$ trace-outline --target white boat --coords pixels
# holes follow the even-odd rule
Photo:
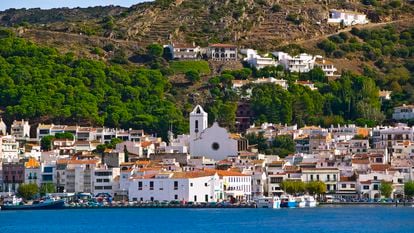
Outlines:
[[[280,207],[281,202],[279,198],[280,197],[261,197],[256,200],[257,209],[258,208],[266,208],[279,209]]]
[[[306,207],[306,202],[304,197],[302,196],[297,197],[295,198],[296,204],[296,205],[298,208],[302,208]]]
[[[297,206],[296,201],[292,196],[288,195],[282,195],[281,198],[281,207],[286,208],[296,208]]]
[[[315,207],[317,206],[317,202],[313,196],[306,196],[304,197],[305,201],[305,206],[308,207]]]

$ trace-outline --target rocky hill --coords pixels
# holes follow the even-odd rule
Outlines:
[[[0,25],[20,28],[21,36],[30,38],[38,42],[48,44],[55,44],[63,50],[78,51],[85,54],[92,47],[103,45],[107,43],[115,43],[129,51],[139,45],[144,45],[155,42],[162,43],[167,43],[171,41],[194,42],[203,45],[213,42],[228,42],[237,44],[242,47],[251,47],[259,49],[270,49],[292,43],[299,43],[317,37],[333,33],[338,30],[337,26],[327,25],[326,20],[330,9],[343,9],[354,10],[366,13],[373,23],[384,22],[407,18],[413,15],[413,5],[399,0],[375,2],[367,0],[361,1],[299,0],[162,0],[158,0],[153,2],[138,4],[128,8],[124,8],[115,6],[67,9],[68,8],[45,10],[36,9],[24,10],[11,9],[0,13]]]

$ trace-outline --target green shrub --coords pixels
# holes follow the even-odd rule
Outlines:
[[[271,9],[273,13],[274,12],[280,12],[282,9],[281,5],[277,4],[274,4]]]
[[[402,4],[401,1],[397,0],[393,0],[395,1],[391,1],[389,4],[390,6],[394,8],[398,8],[401,7]]]

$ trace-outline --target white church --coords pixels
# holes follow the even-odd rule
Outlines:
[[[238,140],[231,138],[231,136],[226,129],[219,126],[216,121],[211,127],[208,127],[208,115],[199,104],[194,109],[190,114],[190,129],[189,148],[191,156],[204,156],[216,160],[216,161],[225,159],[229,156],[237,156],[239,149],[239,144]]]

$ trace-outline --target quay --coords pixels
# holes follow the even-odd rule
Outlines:
[[[223,205],[219,204],[215,205],[207,204],[209,205],[174,205],[166,204],[168,205],[154,204],[139,204],[137,205],[98,205],[94,206],[86,205],[81,205],[71,206],[69,205],[65,206],[65,209],[104,209],[111,208],[115,209],[124,208],[199,208],[197,209],[202,208],[202,209],[207,208],[256,208],[256,204],[236,205]]]

